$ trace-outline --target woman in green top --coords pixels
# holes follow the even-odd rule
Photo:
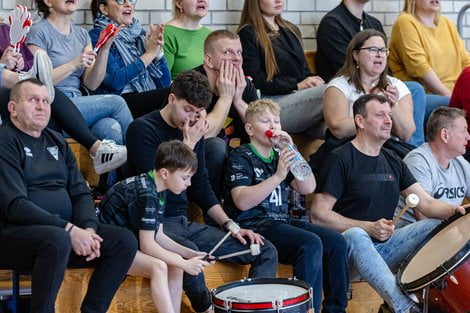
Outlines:
[[[204,57],[203,49],[205,39],[211,31],[209,28],[202,26],[200,21],[208,14],[209,0],[173,0],[173,19],[166,23],[164,31],[164,53],[170,73],[173,80],[177,75],[183,71],[191,69],[202,64]]]

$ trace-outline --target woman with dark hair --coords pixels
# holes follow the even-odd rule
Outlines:
[[[307,131],[311,134],[317,135],[324,130],[319,124],[322,120],[322,104],[324,87],[324,81],[318,76],[314,76],[309,69],[304,54],[300,31],[296,26],[281,17],[284,5],[282,0],[245,0],[238,31],[243,49],[243,69],[246,76],[251,76],[256,87],[260,90],[263,97],[267,97],[278,103],[281,108],[281,122],[285,130],[292,133],[299,133]]]
[[[77,1],[47,0],[35,0],[40,13],[44,18],[32,26],[27,39],[28,48],[34,53],[39,50],[45,51],[51,60],[54,68],[52,72],[52,79],[54,83],[76,106],[93,134],[100,139],[108,138],[107,144],[115,147],[116,155],[119,159],[119,166],[126,162],[127,151],[124,145],[126,131],[132,119],[131,115],[124,100],[120,96],[110,95],[83,96],[80,88],[82,84],[90,90],[95,90],[99,85],[104,77],[109,49],[113,38],[103,45],[98,54],[92,50],[89,34],[82,28],[72,24],[72,15],[77,9]]]
[[[173,18],[165,24],[165,35],[164,54],[173,79],[181,72],[192,69],[202,64],[204,59],[204,42],[206,38],[212,31],[208,28],[201,25],[201,20],[207,15],[209,6],[209,0],[172,0]]]
[[[147,34],[143,29],[141,23],[134,16],[134,7],[137,0],[92,0],[91,7],[94,19],[93,29],[89,30],[93,45],[97,43],[100,33],[107,25],[111,23],[117,26],[123,25],[111,46],[106,69],[106,74],[98,92],[103,93],[111,93],[120,95],[125,99],[130,110],[135,118],[159,108],[164,100],[160,98],[163,94],[158,90],[169,86],[171,82],[170,74],[163,53],[163,26],[160,24],[156,26],[150,24],[150,30]]]
[[[413,117],[413,104],[411,95],[409,90],[403,82],[387,74],[387,57],[389,53],[384,34],[371,28],[358,33],[353,37],[347,48],[345,64],[338,72],[336,77],[331,80],[326,88],[324,99],[324,116],[328,128],[334,137],[341,139],[354,135],[356,131],[352,109],[353,102],[364,94],[376,93],[385,96],[392,106],[392,117],[393,123],[391,133],[402,141],[407,141],[412,135],[416,129]]]

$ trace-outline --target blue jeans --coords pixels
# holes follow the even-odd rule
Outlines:
[[[400,265],[410,253],[414,251],[417,247],[439,223],[439,220],[430,219],[426,219],[395,230],[393,234],[386,242],[374,243],[364,229],[357,227],[353,227],[342,233],[347,242],[350,265],[350,275],[351,279],[356,278],[358,275],[368,282],[388,304],[397,313],[405,313],[413,304],[412,300],[402,291],[396,280],[395,274],[398,270]]]
[[[81,113],[84,119],[91,131],[97,138],[114,140],[119,145],[125,144],[125,135],[128,127],[132,120],[132,116],[128,108],[126,103],[122,97],[115,95],[103,95],[81,96],[76,96],[72,93],[69,92],[65,94],[69,96]]]
[[[449,106],[450,98],[450,97],[432,94],[426,94],[426,110],[424,118],[424,125],[426,126],[429,117],[433,110],[434,110],[439,107],[444,106]]]
[[[304,221],[292,220],[288,222],[264,220],[253,229],[272,242],[278,251],[279,262],[293,265],[294,276],[309,283],[313,290],[313,304],[315,312],[320,312],[322,297],[322,288],[324,292],[323,312],[345,312],[347,304],[347,293],[349,284],[348,273],[348,259],[346,242],[340,233]]]
[[[418,146],[424,143],[425,140],[424,135],[424,121],[426,110],[426,96],[425,91],[421,84],[417,82],[411,81],[406,81],[405,84],[411,92],[413,104],[413,118],[415,123],[416,129],[412,136],[408,142],[413,145]]]
[[[211,226],[188,221],[186,216],[179,216],[175,217],[166,217],[163,224],[165,234],[178,243],[194,250],[209,252],[225,234],[222,230]],[[226,259],[226,261],[237,264],[252,264],[249,273],[249,277],[258,278],[275,277],[277,269],[277,253],[276,249],[269,241],[265,240],[259,255],[255,256],[247,254]],[[202,312],[208,309],[211,304],[211,297],[208,289],[206,286],[203,273],[196,275],[190,275],[184,272],[183,281],[183,288],[190,301],[193,308],[196,312]],[[229,237],[212,255],[219,256],[248,249],[250,244],[244,246],[236,239]]]

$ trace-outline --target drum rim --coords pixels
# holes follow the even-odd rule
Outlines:
[[[306,303],[310,300],[310,291],[311,287],[307,282],[293,278],[250,278],[248,279],[244,279],[228,283],[213,289],[211,291],[212,300],[213,304],[219,308],[224,309],[225,300],[217,298],[217,293],[233,288],[233,287],[262,284],[281,284],[297,286],[305,289],[305,293],[302,293],[301,295],[281,300],[284,304],[281,308],[287,308],[295,305],[299,305]],[[266,301],[245,303],[245,302],[230,301],[231,305],[231,309],[276,309],[273,305],[276,301]]]
[[[420,250],[425,245],[438,233],[443,229],[454,222],[470,213],[470,208],[466,208],[466,214],[464,215],[457,213],[442,222],[426,236],[420,244],[407,256],[397,272],[397,279],[399,284],[408,291],[415,291],[423,288],[431,284],[449,273],[451,273],[463,264],[470,258],[470,241],[467,242],[459,251],[433,271],[413,281],[406,284],[402,283],[402,275],[404,270],[408,265],[409,263]],[[445,270],[441,267],[443,266],[447,269]]]

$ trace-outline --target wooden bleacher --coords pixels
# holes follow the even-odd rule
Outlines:
[[[136,313],[151,313],[156,312],[150,294],[149,279],[133,276],[128,276],[122,284],[115,296],[108,312],[113,313],[131,312]],[[66,273],[56,303],[56,311],[62,313],[72,313],[79,312],[79,308],[86,291],[89,280],[93,269],[68,269]],[[377,312],[382,300],[368,284],[363,282],[354,282],[352,286],[352,298],[348,304],[347,313],[364,313]],[[221,262],[217,262],[216,264],[205,269],[206,284],[210,289],[218,287],[230,282],[245,278],[248,274],[248,266],[230,264]],[[97,186],[99,176],[94,173],[92,164],[87,151],[72,139],[67,139],[69,144],[76,158],[83,175],[92,186]],[[312,153],[317,150],[323,140],[312,140],[306,135],[293,135],[293,139],[302,154],[307,158]],[[0,271],[0,296],[2,290],[7,291],[11,288],[11,271]],[[277,277],[292,277],[292,267],[279,264]],[[311,70],[315,73],[314,51],[305,51],[306,60]],[[187,297],[183,294],[181,313],[193,312]],[[20,286],[26,290],[30,287],[30,277],[24,276]],[[202,215],[196,211],[192,215],[193,220],[202,221]]]

